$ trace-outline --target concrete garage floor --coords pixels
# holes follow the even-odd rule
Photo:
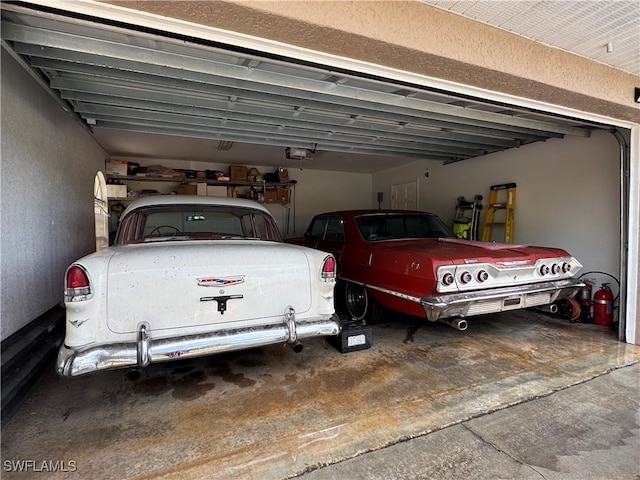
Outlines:
[[[97,373],[73,379],[61,379],[51,370],[2,432],[3,478],[45,478],[35,469],[20,473],[6,471],[7,461],[32,460],[40,467],[43,462],[54,462],[75,472],[55,474],[55,478],[125,479],[130,478],[195,479],[280,479],[301,475],[313,478],[346,478],[341,470],[379,453],[384,464],[414,461],[393,450],[404,446],[405,453],[434,441],[442,447],[456,430],[476,428],[498,444],[500,433],[545,429],[544,419],[524,411],[524,425],[511,424],[509,418],[493,417],[536,402],[506,408],[568,388],[586,388],[602,374],[640,361],[640,348],[618,342],[610,329],[590,324],[574,324],[538,313],[519,311],[473,318],[467,331],[462,333],[445,325],[390,315],[386,322],[374,327],[372,349],[342,355],[321,339],[306,341],[304,352],[297,354],[287,347],[277,346],[155,365],[143,370],[138,381],[128,380],[126,370]],[[451,462],[462,462],[481,467],[483,463],[471,458],[452,443]],[[394,476],[383,471],[359,478],[431,478],[423,475]],[[516,468],[513,478],[571,478],[532,474],[518,477]],[[496,478],[490,475],[462,471],[462,475],[473,478]],[[551,401],[547,422],[555,422],[557,412]],[[507,447],[517,449],[524,439],[514,436]],[[578,416],[591,410],[576,404]],[[570,389],[535,402],[550,400]],[[639,429],[636,423],[619,428]]]

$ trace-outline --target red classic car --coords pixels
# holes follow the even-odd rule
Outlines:
[[[549,304],[559,299],[573,297],[584,284],[572,278],[583,266],[565,250],[557,248],[474,241],[458,239],[437,216],[426,212],[389,210],[335,211],[317,215],[310,224],[303,238],[291,241],[332,253],[338,261],[338,277],[348,313],[352,318],[372,322],[378,320],[383,307],[434,321],[442,321],[462,330],[468,326],[465,317]]]

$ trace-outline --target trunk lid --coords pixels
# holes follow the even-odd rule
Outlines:
[[[164,242],[116,247],[108,268],[107,313],[109,330],[119,333],[135,332],[140,323],[147,322],[152,331],[253,320],[262,323],[275,323],[281,320],[287,306],[291,305],[299,314],[311,308],[310,265],[302,248],[277,242],[238,240],[226,241],[214,241]]]
[[[525,262],[532,264],[539,258],[568,255],[566,251],[554,248],[487,242],[482,242],[448,238],[446,239],[427,239],[393,240],[376,246],[382,249],[389,249],[397,253],[405,253],[413,257],[419,258],[424,255],[436,265],[449,264],[483,263],[504,264],[511,262]]]

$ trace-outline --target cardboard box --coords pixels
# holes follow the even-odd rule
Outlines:
[[[278,170],[278,178],[280,183],[289,183],[288,169],[280,168]]]
[[[227,187],[225,186],[214,186],[208,185],[207,188],[207,196],[223,197],[227,197]]]
[[[196,195],[197,193],[197,185],[193,184],[181,184],[177,185],[177,194],[182,195]]]
[[[285,204],[289,202],[289,189],[285,187],[267,187],[265,191],[265,203],[280,203]]]
[[[239,181],[243,182],[247,181],[247,168],[248,167],[244,166],[233,165],[229,167],[229,176],[231,181]]]
[[[128,162],[123,160],[117,160],[107,159],[105,165],[105,173],[108,175],[113,175],[126,176],[127,174]]]
[[[127,198],[127,185],[117,185],[107,184],[107,198]]]
[[[197,195],[206,196],[207,194],[207,184],[202,182],[201,183],[197,183],[196,188],[196,193]]]

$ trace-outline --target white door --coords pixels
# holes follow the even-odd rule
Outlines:
[[[417,180],[395,185],[392,185],[391,197],[392,201],[391,205],[393,209],[414,210],[418,210],[418,185]]]

